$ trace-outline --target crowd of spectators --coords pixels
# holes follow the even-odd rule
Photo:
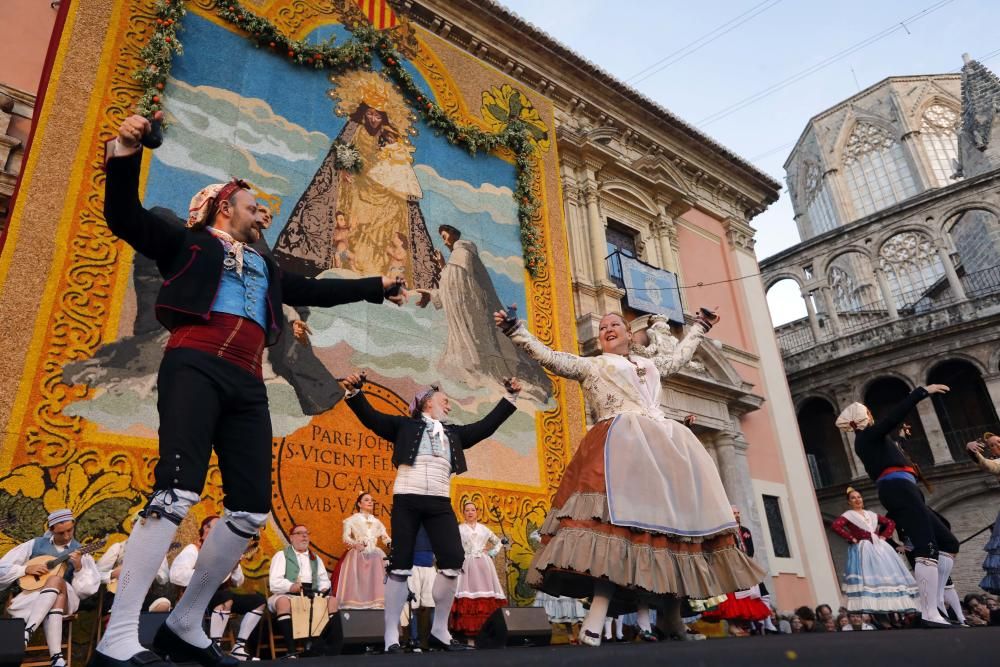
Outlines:
[[[847,611],[846,607],[841,607],[835,615],[831,605],[821,604],[814,609],[806,606],[801,607],[792,612],[774,612],[772,620],[782,634],[821,632],[835,632],[902,629],[912,626],[920,617],[916,614],[902,614],[897,612],[885,614],[871,614]],[[967,625],[971,627],[993,625],[1000,625],[1000,601],[996,596],[976,593],[965,596],[962,606]]]

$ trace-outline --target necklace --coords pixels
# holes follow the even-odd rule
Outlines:
[[[647,369],[641,366],[636,362],[629,357],[626,357],[628,361],[632,364],[635,370],[636,374],[638,378],[641,383],[645,383],[645,377],[647,373]]]

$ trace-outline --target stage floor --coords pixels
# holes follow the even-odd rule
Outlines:
[[[448,665],[503,666],[607,665],[616,663],[621,666],[649,665],[708,666],[731,667],[792,665],[843,667],[923,667],[975,667],[981,665],[996,665],[1000,659],[1000,627],[941,630],[873,631],[848,633],[781,635],[758,637],[720,639],[686,643],[672,642],[653,644],[609,644],[596,648],[564,645],[539,648],[516,648],[449,653],[339,656],[335,658],[312,658],[295,661],[296,667],[346,667],[353,666],[378,667],[403,664],[410,666]]]

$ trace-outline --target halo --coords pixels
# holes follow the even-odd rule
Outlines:
[[[412,123],[416,119],[398,88],[384,77],[375,72],[354,70],[340,75],[330,75],[329,80],[335,87],[327,92],[330,98],[336,101],[335,112],[338,116],[348,116],[356,111],[362,103],[386,113],[390,122],[400,135],[400,140],[407,140],[408,135],[413,132]]]

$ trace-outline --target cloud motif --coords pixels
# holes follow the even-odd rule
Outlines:
[[[513,199],[513,193],[511,188],[485,183],[477,188],[465,181],[443,178],[432,166],[425,164],[417,164],[413,167],[420,185],[425,191],[433,191],[443,196],[457,209],[465,213],[486,213],[497,223],[504,225],[514,225],[518,223],[517,208]]]
[[[524,280],[524,262],[521,256],[514,255],[505,257],[496,255],[485,250],[480,250],[479,253],[481,259],[486,267],[496,273],[506,277],[516,284],[521,284]]]
[[[243,97],[232,91],[209,86],[192,86],[181,80],[169,79],[170,94],[166,99],[165,108],[171,128],[166,141],[156,152],[157,159],[169,166],[203,174],[217,180],[227,180],[232,174],[251,180],[257,187],[278,194],[286,194],[290,187],[288,179],[275,173],[262,163],[314,161],[325,154],[329,147],[329,138],[321,132],[309,131],[275,113],[267,102],[261,99]]]

